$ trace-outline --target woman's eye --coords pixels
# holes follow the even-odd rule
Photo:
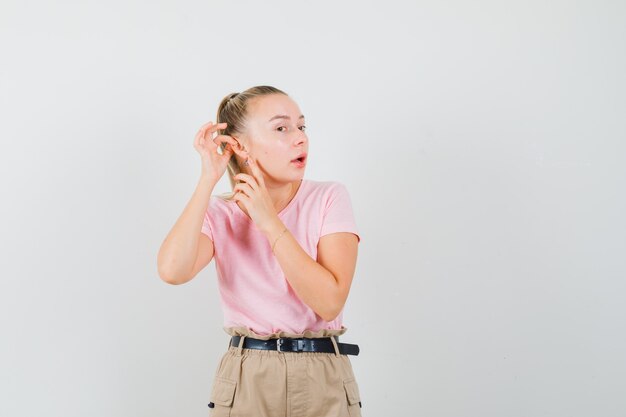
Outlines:
[[[279,126],[277,129],[278,131],[282,132],[287,128],[284,126]],[[302,126],[301,126],[298,128],[302,131],[305,131],[306,130],[306,126],[304,125]]]

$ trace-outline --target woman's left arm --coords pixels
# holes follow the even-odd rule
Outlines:
[[[274,249],[275,255],[289,283],[300,299],[318,314],[323,320],[332,321],[337,317],[343,308],[347,299],[355,270],[358,251],[358,239],[355,234],[348,232],[331,233],[321,237],[318,244],[318,261],[314,260],[300,245],[288,229],[276,242]],[[285,227],[280,219],[276,218],[274,222],[263,232],[271,244],[278,238]]]
[[[235,201],[241,201],[248,211],[249,215],[274,248],[274,253],[289,283],[299,298],[324,320],[332,321],[339,315],[348,296],[356,265],[358,238],[354,233],[346,232],[327,233],[321,237],[318,243],[318,261],[314,260],[300,245],[279,218],[265,187],[263,176],[254,158],[248,158],[251,174],[239,173],[233,177],[243,182],[235,184]]]

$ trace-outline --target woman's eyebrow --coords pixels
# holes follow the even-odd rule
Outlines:
[[[268,121],[270,122],[275,119],[280,119],[278,118],[285,119],[289,119],[291,118],[287,115],[277,115],[273,117]],[[304,119],[305,116],[300,114],[299,119]]]

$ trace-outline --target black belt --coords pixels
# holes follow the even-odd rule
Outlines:
[[[251,338],[246,336],[242,347],[250,349],[275,350],[283,352],[317,352],[336,353],[330,337],[320,338],[277,338],[265,340]],[[340,354],[355,355],[359,355],[359,347],[355,344],[341,343],[337,342],[337,344]],[[241,336],[232,336],[230,345],[238,347]],[[337,340],[338,336],[333,336]]]

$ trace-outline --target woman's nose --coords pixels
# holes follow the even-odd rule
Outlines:
[[[299,144],[308,140],[308,138],[305,132],[299,129],[297,129],[296,138],[296,143]]]

